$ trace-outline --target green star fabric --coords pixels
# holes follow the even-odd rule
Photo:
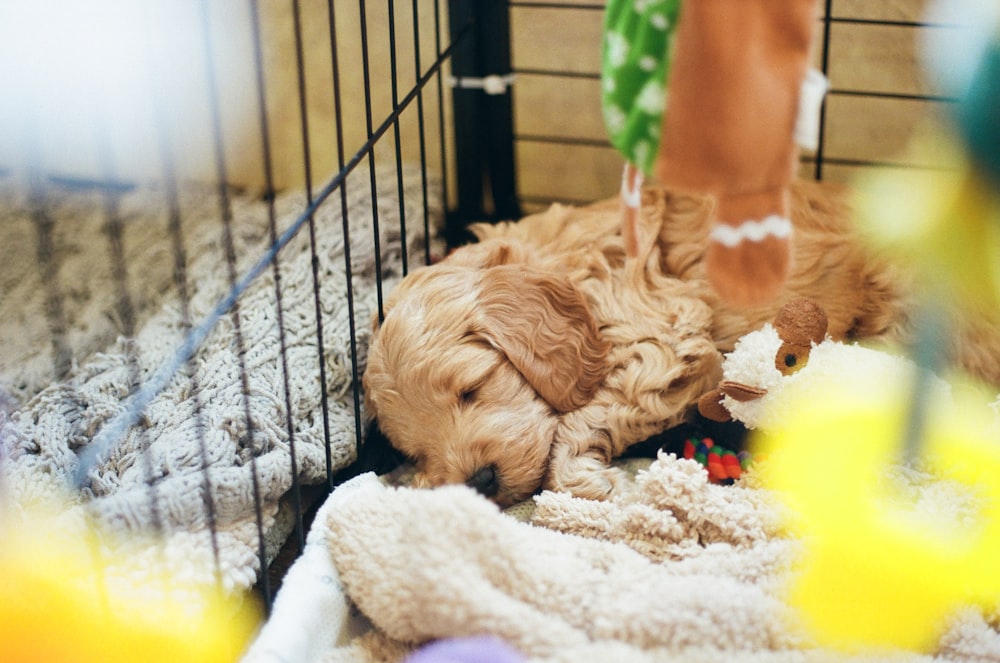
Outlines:
[[[669,74],[670,52],[680,11],[681,0],[610,0],[606,5],[602,49],[602,111],[611,142],[630,162],[638,167],[647,175],[651,174],[659,148],[662,119],[666,102],[666,82]]]

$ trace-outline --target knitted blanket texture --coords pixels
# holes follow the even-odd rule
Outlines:
[[[382,274],[376,274],[371,197],[366,178],[352,177],[346,186],[352,281],[346,277],[344,235],[339,194],[319,209],[314,218],[323,350],[319,356],[310,234],[304,227],[278,255],[282,324],[280,328],[274,269],[269,264],[237,300],[237,309],[219,320],[191,359],[147,406],[138,421],[98,462],[79,491],[70,484],[81,453],[110,419],[121,412],[131,393],[174,355],[190,324],[199,325],[230,290],[217,190],[185,186],[180,200],[189,309],[186,314],[174,287],[175,255],[161,189],[142,187],[118,200],[126,279],[134,316],[134,337],[123,336],[119,291],[110,259],[102,197],[74,192],[46,201],[56,278],[47,280],[34,265],[36,237],[30,199],[16,190],[2,190],[0,244],[8,261],[1,267],[6,323],[0,333],[6,351],[0,360],[0,489],[8,518],[31,518],[41,506],[58,512],[68,533],[88,527],[100,534],[110,559],[142,569],[164,564],[168,572],[197,581],[212,581],[217,571],[226,589],[251,587],[259,574],[257,506],[270,560],[288,534],[288,524],[276,528],[279,506],[293,484],[293,467],[302,485],[325,481],[328,461],[334,471],[355,458],[355,412],[347,288],[352,288],[360,376],[372,320],[377,310],[379,276],[387,290],[402,275],[402,249],[395,175],[389,175],[377,196]],[[258,196],[230,192],[237,278],[263,257],[270,244],[268,205]],[[408,195],[404,195],[410,265],[423,263],[424,242],[419,174],[404,171]],[[307,203],[300,192],[280,195],[275,201],[278,235],[296,221]],[[58,343],[50,343],[47,294],[61,290],[64,368],[55,359]],[[244,396],[236,336],[236,314],[243,340],[247,384]],[[287,369],[289,414],[286,407],[282,341]],[[441,212],[431,201],[432,232]],[[322,389],[329,398],[325,418],[321,405]],[[321,360],[327,384],[319,383]]]

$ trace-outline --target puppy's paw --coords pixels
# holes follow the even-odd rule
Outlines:
[[[623,491],[627,481],[627,474],[621,469],[609,467],[601,460],[590,456],[585,455],[566,457],[552,464],[545,482],[544,488],[551,490],[570,493],[576,497],[594,500],[608,500]]]

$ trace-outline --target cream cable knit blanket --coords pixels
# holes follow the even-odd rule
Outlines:
[[[292,484],[273,270],[268,267],[239,299],[254,435],[248,439],[231,317],[221,319],[193,358],[196,384],[185,374],[176,376],[96,469],[89,488],[66,495],[78,454],[111,417],[119,413],[132,388],[131,352],[142,380],[172,356],[184,333],[179,301],[161,295],[170,288],[173,256],[161,191],[144,189],[124,196],[126,263],[138,313],[136,338],[114,340],[114,292],[110,285],[100,197],[84,194],[57,199],[48,209],[56,220],[55,243],[61,249],[61,280],[74,364],[65,379],[42,387],[42,377],[52,372],[43,313],[45,282],[29,271],[18,276],[3,268],[5,287],[21,295],[20,302],[5,296],[5,314],[23,310],[8,307],[17,303],[26,311],[21,324],[35,322],[35,330],[8,333],[3,341],[14,345],[0,366],[0,390],[6,389],[8,416],[0,408],[0,490],[9,524],[34,516],[37,505],[62,511],[59,521],[68,533],[92,525],[102,536],[110,559],[127,573],[148,571],[161,564],[178,577],[211,582],[214,568],[200,441],[204,436],[222,582],[229,589],[250,587],[260,572],[250,459],[255,460],[270,559],[289,531],[274,526],[280,503]],[[326,480],[326,465],[309,234],[305,227],[279,255],[295,449],[299,479],[306,484]],[[335,194],[315,216],[329,409],[330,451],[334,470],[349,464],[356,449],[344,249],[339,194]],[[182,203],[187,245],[191,319],[197,325],[229,291],[216,196],[210,189],[185,189]],[[353,176],[348,187],[354,310],[362,370],[370,322],[377,308],[371,200],[366,177]],[[232,195],[238,276],[262,256],[269,245],[267,207],[258,197]],[[382,277],[387,290],[401,274],[401,247],[395,173],[383,173],[379,202]],[[9,220],[2,232],[22,243],[17,251],[32,258],[34,242],[26,200],[7,193],[0,210]],[[410,261],[420,265],[424,246],[419,175],[405,171]],[[279,235],[306,207],[300,193],[280,196],[276,202]],[[158,518],[165,535],[159,544],[148,543]],[[440,223],[440,206],[432,202],[432,224]],[[0,242],[13,260],[10,242]]]
[[[634,491],[610,503],[594,502],[548,492],[536,497],[526,523],[510,516],[463,486],[430,491],[388,486],[373,475],[363,475],[337,489],[322,507],[310,534],[305,554],[287,576],[270,619],[243,663],[322,661],[341,663],[402,660],[417,644],[433,639],[490,633],[503,638],[532,661],[616,662],[689,661],[747,661],[759,663],[897,661],[1000,661],[1000,635],[995,615],[990,622],[974,609],[957,613],[934,653],[885,652],[848,655],[818,648],[790,621],[781,593],[800,544],[779,534],[779,509],[764,490],[749,485],[728,488],[709,484],[700,465],[663,454],[637,477]],[[967,506],[939,486],[915,474],[908,479],[917,500],[928,500],[962,518]]]

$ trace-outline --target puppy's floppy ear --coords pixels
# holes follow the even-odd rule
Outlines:
[[[475,331],[504,353],[541,397],[558,412],[566,412],[579,408],[590,400],[610,370],[605,360],[610,346],[601,336],[583,296],[568,279],[556,274],[520,265],[502,265],[484,270]]]

